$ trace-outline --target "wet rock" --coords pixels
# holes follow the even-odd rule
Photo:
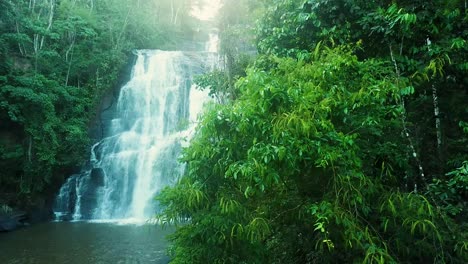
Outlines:
[[[23,221],[26,219],[26,214],[25,212],[17,211],[19,212],[14,212],[6,214],[0,214],[0,232],[11,231],[16,229],[24,225]]]
[[[56,214],[55,216],[55,220],[60,221],[72,221],[73,219],[73,215],[70,213],[59,213],[61,214]]]
[[[101,168],[93,168],[91,171],[90,175],[93,185],[98,186],[104,186],[104,179],[105,173],[103,169]]]
[[[12,218],[6,217],[4,217],[4,218],[0,216],[0,232],[9,231],[11,231],[17,228],[18,224],[17,220]]]

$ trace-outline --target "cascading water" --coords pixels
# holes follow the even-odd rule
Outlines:
[[[70,176],[61,188],[54,205],[54,210],[57,220],[117,220],[128,219],[143,220],[152,216],[157,210],[157,205],[154,201],[155,194],[164,187],[176,181],[183,172],[185,166],[177,161],[181,151],[183,139],[189,137],[194,128],[194,122],[208,96],[206,92],[197,91],[191,81],[193,75],[214,67],[217,63],[218,37],[214,28],[206,44],[204,52],[192,52],[149,50],[140,50],[136,52],[137,57],[130,81],[121,89],[114,117],[111,121],[105,137],[91,148],[90,164],[79,174]],[[206,15],[216,13],[221,3],[203,0],[203,9],[194,9],[193,16],[206,21]]]
[[[156,210],[155,205],[152,201],[156,193],[163,187],[174,182],[183,171],[184,166],[178,163],[177,159],[180,153],[182,140],[192,128],[190,124],[201,109],[201,104],[207,97],[205,93],[195,90],[191,83],[191,76],[193,72],[194,57],[179,51],[139,50],[131,79],[121,90],[117,105],[116,118],[111,121],[109,136],[92,146],[91,168],[78,175],[72,175],[62,187],[56,200],[55,211],[58,217],[66,215],[73,220],[88,219],[124,219],[131,218],[142,219],[150,217]],[[210,58],[206,54],[196,56]]]

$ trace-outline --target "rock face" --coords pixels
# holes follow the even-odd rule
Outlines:
[[[112,89],[107,90],[103,95],[100,101],[100,103],[94,111],[96,114],[95,118],[91,121],[88,132],[90,137],[93,142],[97,142],[101,140],[108,132],[111,121],[114,117],[116,109],[117,102],[121,87],[130,80],[132,73],[132,67],[138,57],[134,54],[133,54],[127,64],[123,67],[115,84]]]
[[[18,224],[16,220],[14,219],[13,218],[0,216],[0,232],[3,231],[10,231],[16,229]]]
[[[101,187],[99,186],[104,186],[104,181],[105,173],[103,169],[101,168],[93,168],[91,171],[90,175],[92,183],[96,186]]]
[[[25,225],[24,221],[26,220],[26,214],[25,212],[17,211],[18,212],[7,213],[9,214],[0,213],[0,232],[11,231]]]

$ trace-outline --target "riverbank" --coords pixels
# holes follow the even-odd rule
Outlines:
[[[23,222],[26,220],[27,216],[25,212],[19,211],[15,211],[17,212],[0,213],[0,232],[2,232],[11,231],[23,226],[27,225],[27,223]]]
[[[53,220],[53,213],[50,205],[43,203],[38,203],[34,205],[27,206],[21,207],[11,207],[5,204],[0,204],[0,233],[13,231],[22,227],[29,226],[29,225],[47,222]]]

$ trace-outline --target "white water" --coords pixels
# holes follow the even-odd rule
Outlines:
[[[89,220],[97,222],[140,223],[153,216],[158,209],[154,197],[163,188],[176,182],[183,173],[185,165],[178,162],[183,143],[192,137],[197,118],[208,98],[208,91],[200,91],[191,83],[193,75],[201,73],[199,69],[210,70],[218,64],[218,36],[215,29],[205,45],[205,51],[188,53],[180,51],[140,50],[136,52],[136,60],[130,80],[120,91],[115,114],[106,137],[91,147],[90,165],[82,170],[80,174],[72,175],[62,187],[56,199],[54,211],[58,220]],[[219,0],[215,3],[203,0],[209,6],[198,12],[200,16],[215,15],[220,6]]]
[[[122,88],[118,102],[118,114],[119,118],[113,121],[111,133],[116,136],[103,142],[103,157],[99,164],[110,177],[105,177],[105,183],[97,202],[98,206],[92,218],[104,219],[111,218],[146,218],[156,211],[151,205],[151,201],[156,193],[165,185],[169,184],[181,174],[182,167],[176,161],[179,151],[181,138],[177,137],[178,127],[188,117],[189,91],[185,82],[187,77],[181,68],[184,57],[181,52],[147,51],[139,51],[137,61],[134,68],[134,75],[130,82]]]

